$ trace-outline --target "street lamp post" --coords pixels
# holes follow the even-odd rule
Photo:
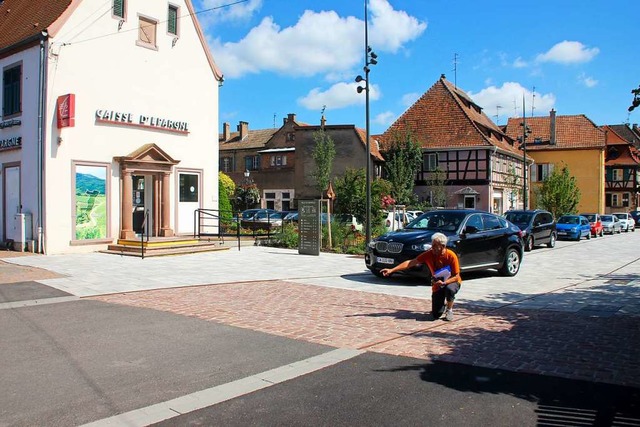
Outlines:
[[[531,129],[526,125],[525,102],[524,95],[523,97],[523,120],[521,124],[523,129],[523,133],[521,139],[523,150],[523,209],[527,210],[528,206],[528,197],[527,180],[528,178],[527,173],[528,165],[527,167],[526,148],[526,140],[528,136],[531,132]]]
[[[245,195],[245,209],[249,209],[248,204],[249,204],[248,199],[248,194],[250,183],[251,183],[250,178],[250,172],[247,168],[244,173],[244,177]]]
[[[365,0],[364,8],[365,20],[365,65],[363,69],[365,77],[358,75],[355,80],[357,83],[364,82],[364,86],[357,86],[357,92],[360,93],[365,90],[365,98],[366,146],[366,217],[365,221],[366,239],[366,244],[370,243],[371,237],[371,160],[370,137],[370,112],[369,107],[370,85],[369,74],[370,70],[369,66],[377,64],[377,56],[372,50],[368,43],[368,19],[367,0]]]

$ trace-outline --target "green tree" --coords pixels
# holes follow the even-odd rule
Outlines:
[[[335,182],[336,202],[334,207],[336,213],[349,213],[354,215],[359,221],[364,222],[366,215],[366,172],[364,168],[358,169],[348,168],[342,176],[336,178]]]
[[[255,183],[244,183],[236,188],[234,195],[237,210],[249,209],[256,205],[260,202],[260,192]]]
[[[384,166],[387,179],[392,184],[391,195],[398,204],[404,204],[408,205],[413,203],[415,198],[414,193],[414,183],[417,172],[421,165],[423,156],[420,144],[414,141],[413,137],[410,131],[403,132],[395,132],[389,146],[384,154],[386,161]]]
[[[316,186],[321,196],[328,187],[330,180],[330,176],[335,156],[336,155],[335,144],[332,138],[323,130],[319,130],[313,133],[312,137],[315,144],[312,154],[316,167],[312,175],[316,182]]]
[[[575,214],[581,197],[576,178],[570,174],[569,167],[565,165],[561,168],[554,168],[551,174],[544,179],[541,187],[538,192],[537,202],[540,207],[549,211],[557,218],[564,214]]]
[[[504,185],[508,192],[509,196],[509,209],[514,209],[515,205],[514,204],[516,200],[521,198],[523,189],[522,186],[522,177],[516,173],[515,165],[512,162],[509,166],[507,174],[504,181]]]
[[[432,207],[447,207],[448,197],[446,186],[446,172],[441,169],[438,166],[431,174],[430,178],[427,183],[427,187],[431,193],[431,199]]]
[[[226,219],[230,219],[232,216],[232,205],[231,200],[235,192],[236,185],[231,178],[227,175],[222,172],[219,172],[219,205],[220,217]]]
[[[634,96],[632,103],[632,104],[628,109],[629,112],[633,111],[636,108],[640,106],[640,86],[637,87],[639,88],[631,90],[631,92]]]

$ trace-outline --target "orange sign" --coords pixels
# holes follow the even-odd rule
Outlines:
[[[75,123],[75,94],[67,94],[67,95],[58,96],[56,105],[57,117],[57,128],[60,129],[66,127],[74,127]]]

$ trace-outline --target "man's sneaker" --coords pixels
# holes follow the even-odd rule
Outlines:
[[[453,314],[453,310],[451,309],[447,309],[445,313],[445,320],[449,321],[453,321],[454,318]]]

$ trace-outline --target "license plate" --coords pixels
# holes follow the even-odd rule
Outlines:
[[[391,258],[379,257],[378,256],[377,261],[378,263],[385,264],[394,264],[394,259]]]
[[[559,230],[558,235],[565,235],[568,233],[561,231],[560,232]]]

